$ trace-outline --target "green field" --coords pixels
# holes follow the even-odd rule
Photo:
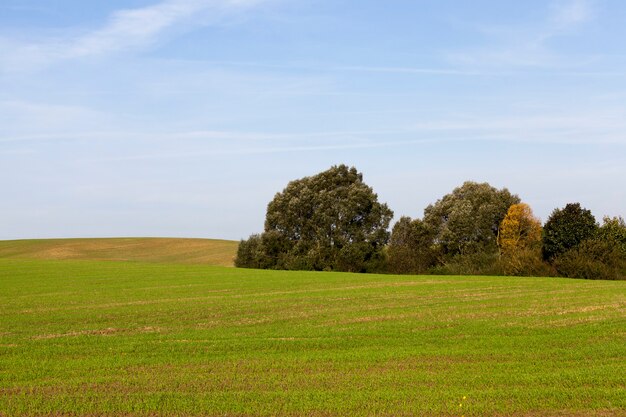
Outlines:
[[[626,416],[626,282],[594,281],[550,278],[361,275],[357,274],[261,271],[198,265],[109,261],[18,259],[0,259],[0,416],[239,416],[248,415],[507,416]]]

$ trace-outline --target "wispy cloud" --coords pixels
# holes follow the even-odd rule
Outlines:
[[[550,10],[543,23],[539,25],[510,26],[504,27],[482,26],[479,31],[492,37],[492,44],[484,47],[452,52],[447,54],[448,60],[457,65],[475,67],[523,68],[534,67],[538,68],[557,67],[563,66],[564,58],[551,49],[549,44],[554,38],[571,33],[583,24],[594,18],[594,10],[589,0],[563,0],[552,3]],[[580,64],[579,57],[576,64]]]
[[[310,131],[258,131],[224,130],[156,131],[147,129],[137,130],[84,130],[85,125],[76,126],[72,129],[46,133],[0,134],[0,144],[40,142],[63,140],[86,142],[104,142],[135,143],[139,146],[166,147],[165,153],[123,157],[123,159],[175,158],[202,154],[206,148],[211,148],[210,154],[231,154],[270,153],[317,150],[356,149],[398,146],[429,142],[480,142],[487,141],[568,144],[572,145],[589,144],[601,144],[626,145],[626,139],[623,133],[626,129],[626,108],[613,109],[599,109],[591,113],[583,110],[569,114],[503,116],[495,118],[490,114],[473,114],[461,119],[454,118],[408,123],[396,127],[346,130]],[[72,116],[72,120],[82,114],[90,116],[84,109],[60,108],[58,112]],[[181,148],[194,149],[190,151],[177,152]],[[90,124],[103,126],[106,124],[94,122]]]
[[[554,4],[553,15],[551,19],[558,29],[558,27],[567,29],[573,25],[577,25],[589,20],[593,17],[594,13],[592,6],[587,0],[572,0]]]
[[[187,30],[201,25],[214,24],[234,13],[239,13],[267,0],[166,0],[159,3],[141,8],[120,10],[113,13],[103,26],[78,36],[43,39],[38,42],[24,44],[0,37],[0,69],[20,69],[36,67],[58,61],[91,56],[100,56],[121,51],[149,46],[157,42],[167,33],[172,30]]]
[[[198,24],[197,18],[199,13],[211,12],[210,21],[214,22],[227,13],[244,9],[261,2],[263,0],[170,0],[152,6],[136,9],[122,10],[114,13],[106,26],[80,38],[70,45],[66,52],[69,57],[104,54],[138,46],[148,45],[157,40],[162,33],[175,26],[195,20]]]
[[[73,131],[83,129],[90,129],[107,126],[111,121],[108,115],[86,107],[70,105],[38,103],[25,100],[11,100],[9,101],[0,101],[0,142],[15,142],[20,140],[4,140],[8,137],[18,138],[25,135],[52,134],[59,132],[67,132],[69,128]]]

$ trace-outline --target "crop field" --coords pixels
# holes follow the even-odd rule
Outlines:
[[[384,416],[626,416],[626,282],[542,278],[363,275],[356,274],[262,271],[189,264],[78,260],[14,259],[0,259],[0,416],[217,416],[330,415]]]
[[[103,260],[196,264],[205,264],[223,266],[233,266],[238,244],[237,241],[210,239],[168,238],[81,238],[77,239],[48,239],[0,241],[0,258],[14,259]]]

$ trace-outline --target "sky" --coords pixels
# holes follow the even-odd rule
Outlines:
[[[289,181],[320,172],[340,163],[355,166],[382,200],[399,216],[422,217],[424,208],[468,180],[506,187],[530,205],[543,222],[554,209],[578,201],[600,220],[605,215],[626,217],[626,2],[619,0],[357,0],[111,0],[96,2],[77,0],[0,0],[0,189],[0,239],[75,237],[151,236],[240,239],[263,230],[266,205]]]

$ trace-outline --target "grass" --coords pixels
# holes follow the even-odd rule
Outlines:
[[[95,239],[52,239],[0,241],[0,258],[27,259],[54,259],[136,261],[148,262],[195,264],[203,264],[225,266],[233,266],[238,244],[236,241],[204,239],[156,238],[99,238]]]
[[[0,259],[0,416],[171,416],[375,415],[380,416],[626,416],[626,282],[595,281],[549,278],[361,275],[355,274],[263,271],[194,265],[101,261]]]

